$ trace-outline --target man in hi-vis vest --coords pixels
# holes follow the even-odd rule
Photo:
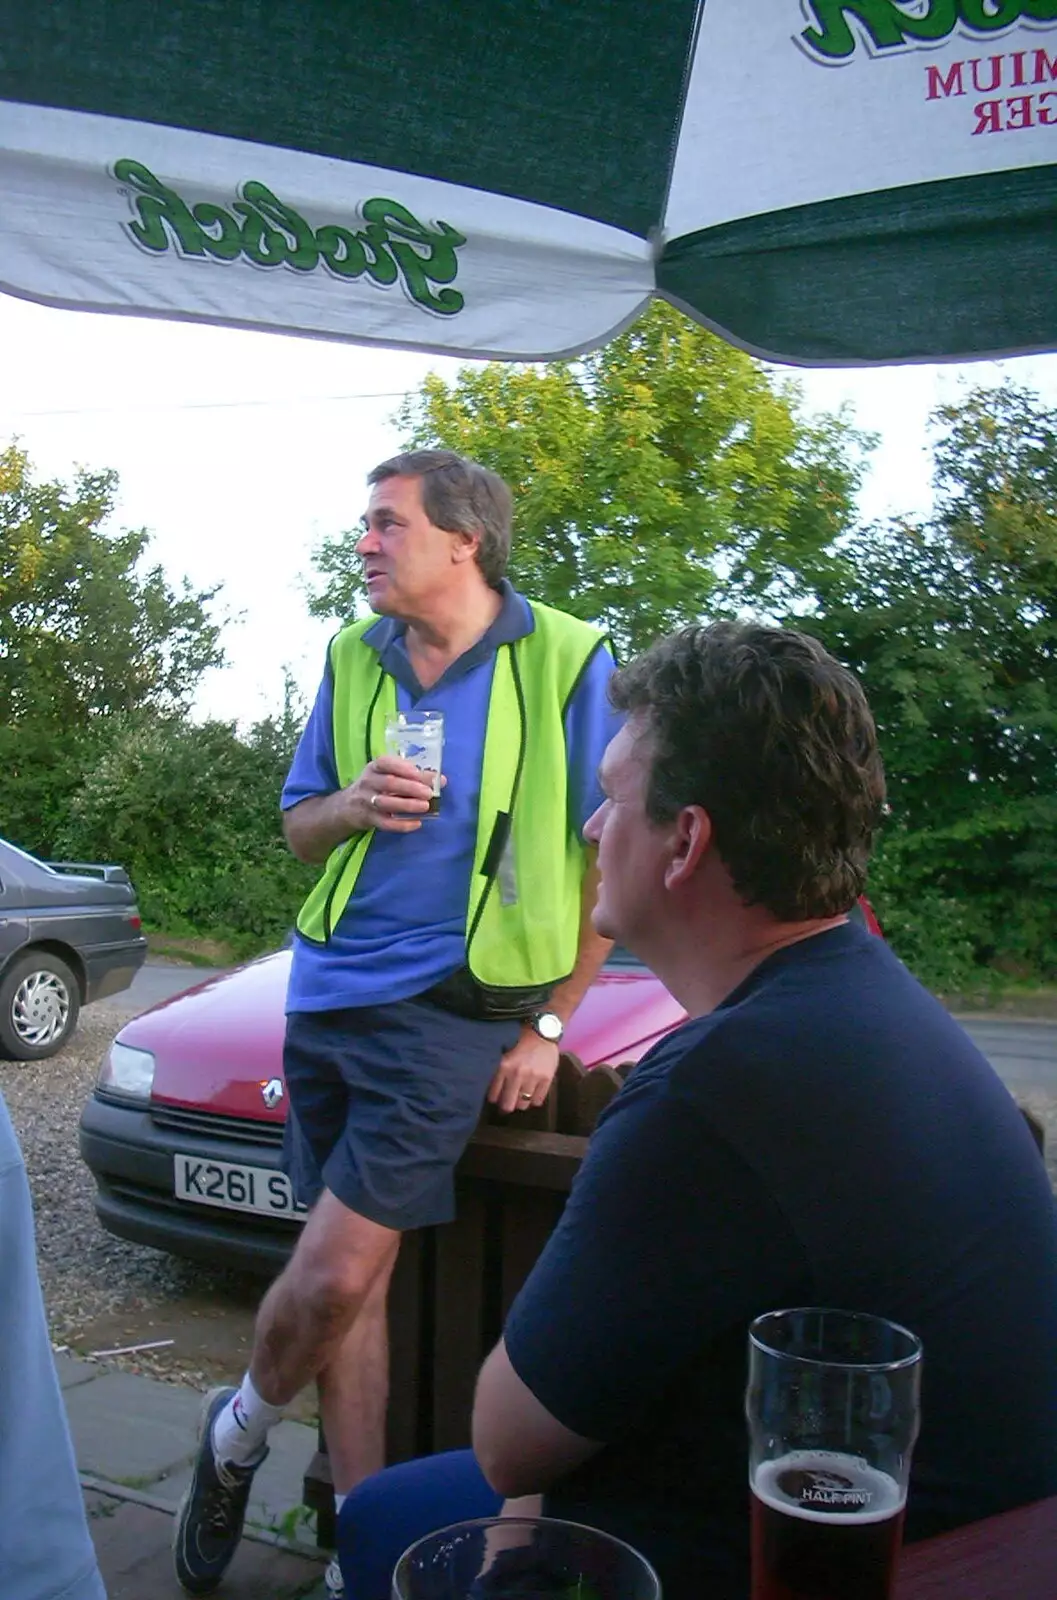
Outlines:
[[[209,1398],[193,1479],[177,1519],[176,1572],[186,1591],[201,1595],[216,1589],[238,1545],[254,1469],[265,1459],[268,1431],[300,1389],[317,1379],[337,1499],[383,1463],[387,1378],[386,1295],[403,1230],[446,1222],[453,1216],[453,1171],[487,1099],[507,1113],[542,1104],[557,1067],[562,1030],[611,947],[591,927],[596,871],[581,828],[600,802],[596,770],[618,723],[606,696],[614,663],[602,634],[584,622],[522,597],[505,578],[511,535],[511,494],[499,476],[448,451],[416,451],[376,467],[359,547],[372,615],[343,628],[331,642],[323,681],[281,797],[286,837],[295,855],[324,869],[299,916],[288,995],[284,1065],[289,1101],[284,1161],[298,1198],[312,1207],[291,1261],[260,1306],[250,1367],[239,1389],[220,1389]],[[408,760],[386,753],[386,722],[423,711],[443,713],[443,788],[431,814],[432,783]]]

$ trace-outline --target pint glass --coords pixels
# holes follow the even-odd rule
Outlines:
[[[919,1427],[920,1341],[906,1329],[878,1317],[837,1310],[801,1308],[773,1312],[756,1319],[749,1329],[749,1372],[746,1398],[751,1502],[752,1600],[891,1600],[900,1545],[912,1451]]]
[[[631,1546],[600,1530],[559,1519],[508,1517],[461,1522],[428,1535],[409,1547],[398,1561],[393,1575],[392,1600],[661,1600],[660,1582],[649,1562]]]
[[[438,814],[440,806],[442,757],[444,729],[444,717],[442,712],[426,711],[422,712],[399,713],[387,719],[385,734],[386,748],[388,753],[412,762],[431,784],[432,792],[427,815],[432,816]]]

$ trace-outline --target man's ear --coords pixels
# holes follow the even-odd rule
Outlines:
[[[469,533],[452,530],[452,557],[453,563],[460,564],[476,558],[481,541],[481,536],[479,532]]]
[[[679,812],[672,825],[673,835],[673,853],[665,871],[665,887],[674,890],[687,884],[699,866],[710,845],[712,837],[712,827],[709,815],[701,806],[686,806]]]

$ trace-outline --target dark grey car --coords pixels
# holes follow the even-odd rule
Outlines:
[[[133,888],[123,868],[111,865],[69,862],[44,863],[0,838],[0,1055],[20,1060],[38,1060],[56,1053],[73,1032],[82,1003],[126,989],[146,957],[146,944]]]

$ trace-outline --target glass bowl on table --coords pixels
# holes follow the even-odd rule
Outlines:
[[[419,1539],[406,1550],[393,1571],[392,1600],[661,1600],[661,1587],[654,1569],[638,1551],[611,1535],[583,1525],[553,1518],[510,1517],[471,1520],[454,1524]]]

